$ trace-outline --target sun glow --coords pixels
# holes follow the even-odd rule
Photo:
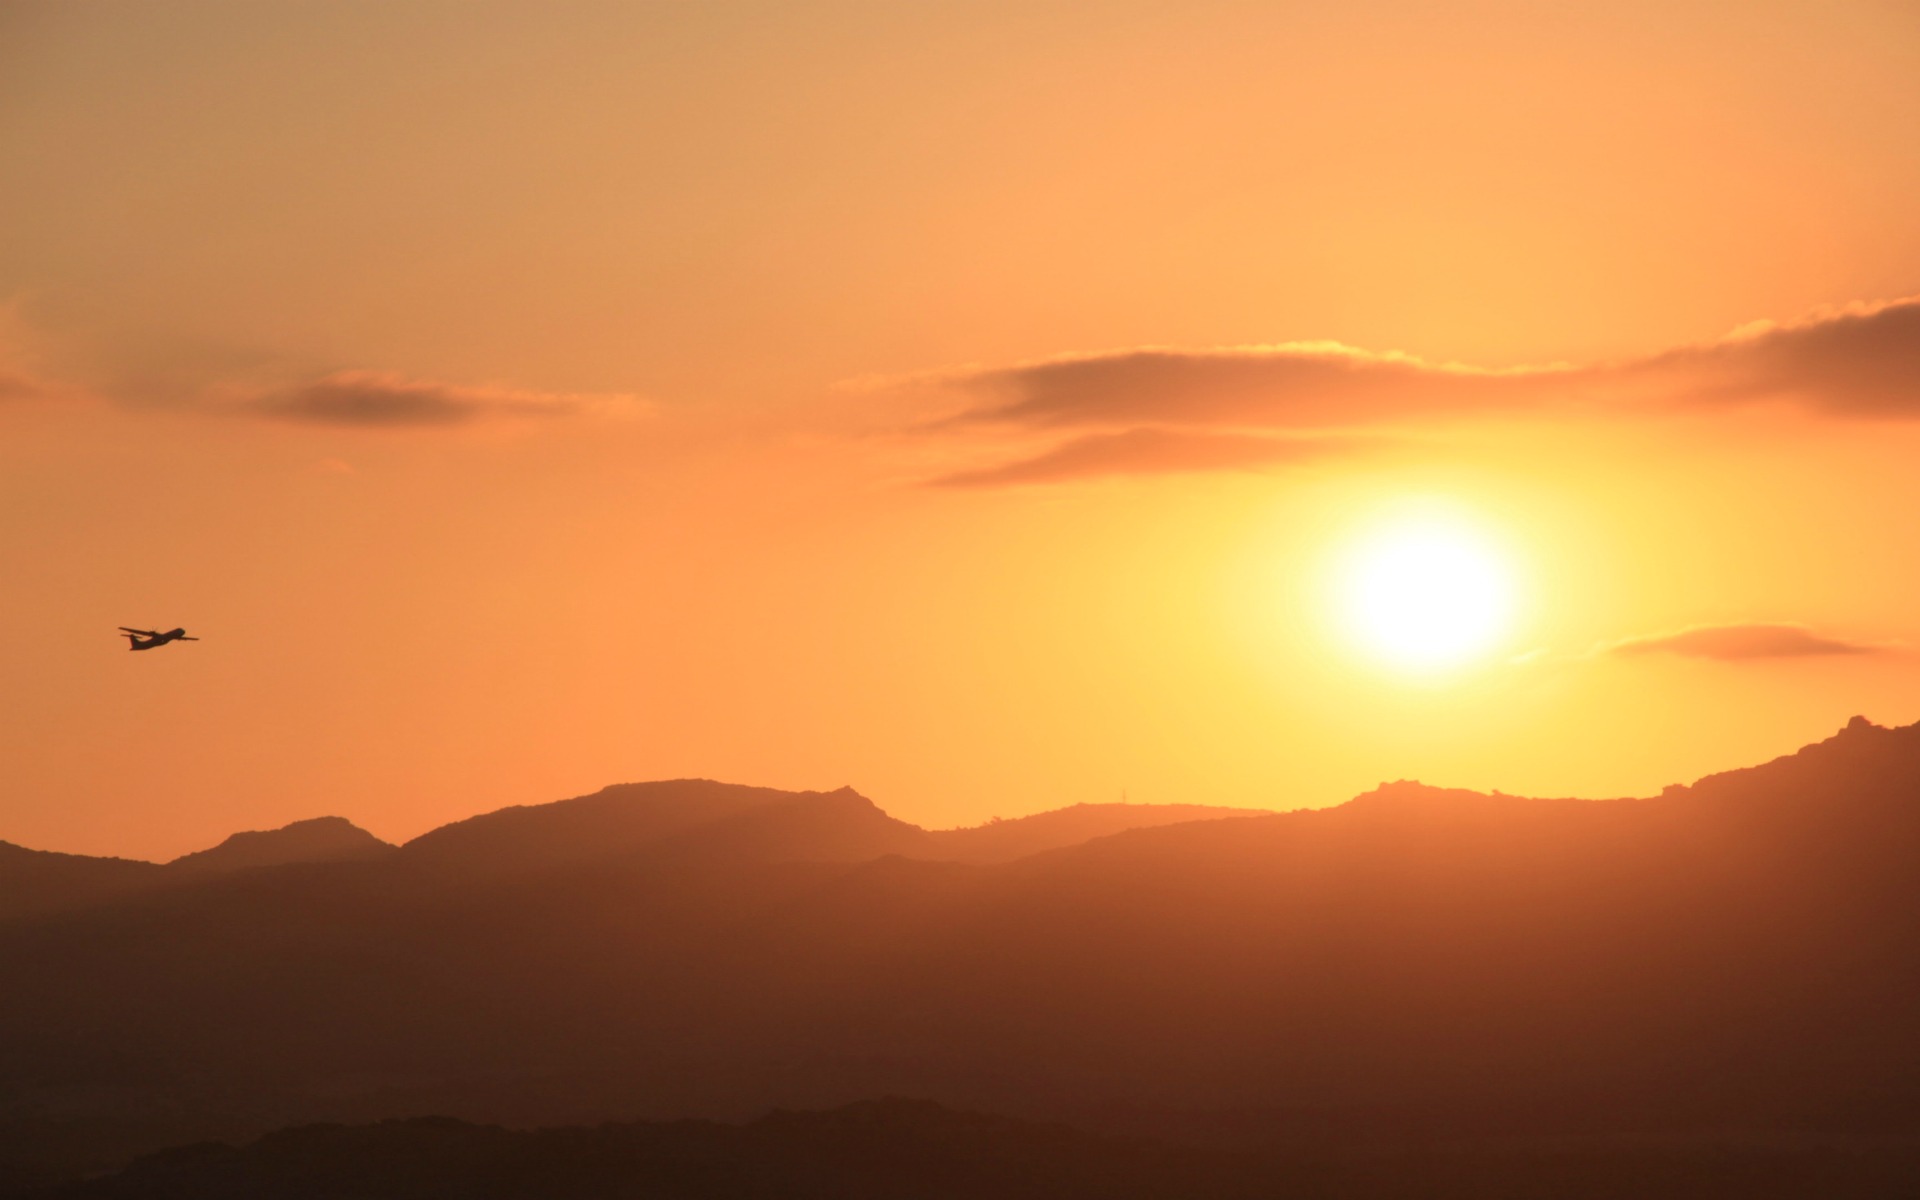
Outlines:
[[[1451,514],[1424,513],[1393,520],[1371,531],[1354,544],[1340,563],[1336,594],[1337,615],[1349,636],[1369,654],[1403,670],[1433,671],[1462,665],[1488,653],[1510,632],[1516,603],[1513,573],[1496,543],[1469,522]]]

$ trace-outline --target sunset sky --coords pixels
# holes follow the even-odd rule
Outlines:
[[[243,830],[336,813],[394,840],[479,811],[685,775],[792,788],[855,787],[898,817],[936,827],[1102,800],[1318,807],[1395,778],[1536,795],[1631,795],[1789,751],[1863,714],[1886,725],[1920,718],[1920,8],[1910,0],[1562,5],[1364,0],[1347,3],[0,3],[0,764],[0,839],[41,849],[168,858]],[[118,626],[188,629],[200,642],[129,655]],[[1375,600],[1459,643],[1368,624]]]

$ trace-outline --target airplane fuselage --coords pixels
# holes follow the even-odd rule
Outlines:
[[[123,629],[123,635],[129,639],[129,649],[134,651],[147,650],[180,640],[199,640],[188,636],[183,627],[165,631],[138,631]]]

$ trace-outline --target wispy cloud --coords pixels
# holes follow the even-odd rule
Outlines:
[[[1668,633],[1628,638],[1605,647],[1607,653],[1621,655],[1671,654],[1677,656],[1724,661],[1859,655],[1882,653],[1886,647],[1860,642],[1854,642],[1819,634],[1802,625],[1787,623],[1753,623],[1697,626]]]
[[[1229,470],[1254,470],[1318,459],[1372,444],[1372,439],[1325,437],[1280,437],[1244,434],[1224,434],[1142,428],[1111,434],[1097,434],[1069,440],[1040,454],[991,467],[950,474],[930,481],[930,487],[983,488],[1055,483],[1096,477]]]
[[[1786,325],[1760,321],[1716,342],[1676,350],[1619,368],[1614,373],[1627,385],[1654,383],[1669,401],[1680,404],[1732,404],[1785,400],[1819,413],[1841,417],[1920,418],[1920,296],[1890,302],[1853,305],[1823,312]]]
[[[0,402],[37,399],[52,395],[48,386],[21,372],[11,371],[0,366]]]
[[[1328,428],[1509,408],[1538,400],[1547,386],[1572,384],[1579,373],[1558,367],[1501,371],[1433,364],[1406,355],[1373,353],[1331,342],[1189,351],[1155,348],[1058,359],[955,377],[950,383],[981,402],[955,418],[953,424],[1008,424],[1030,426],[1105,425],[1149,421],[1179,424],[1280,428]]]
[[[34,353],[38,339],[21,315],[19,301],[0,301],[0,404],[74,397],[77,390],[52,379],[39,362],[41,356]]]
[[[1920,297],[1822,312],[1792,324],[1756,324],[1712,342],[1616,363],[1489,369],[1323,342],[1186,350],[1153,347],[1060,358],[1006,367],[953,372],[940,379],[972,402],[946,426],[1109,427],[1145,424],[1280,429],[1320,429],[1420,423],[1472,415],[1577,406],[1600,411],[1664,411],[1699,406],[1785,401],[1831,416],[1920,418]]]
[[[251,395],[239,404],[240,410],[267,418],[311,424],[380,429],[452,427],[490,420],[563,418],[635,403],[631,397],[569,393],[548,393],[496,387],[472,386],[412,378],[385,372],[342,371],[308,382]]]

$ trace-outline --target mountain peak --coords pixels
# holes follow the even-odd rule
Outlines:
[[[1759,789],[1752,794],[1786,798],[1798,795],[1824,795],[1843,792],[1859,797],[1907,796],[1920,778],[1920,724],[1884,727],[1857,715],[1834,734],[1765,763],[1704,776],[1688,786],[1676,785],[1668,788],[1665,795],[1710,795],[1732,788]]]
[[[325,816],[298,821],[274,830],[237,832],[215,847],[183,856],[168,864],[172,869],[202,873],[224,872],[297,863],[343,861],[372,859],[391,851],[394,847],[339,816]]]
[[[1383,782],[1370,791],[1358,795],[1343,804],[1335,806],[1343,808],[1357,805],[1361,807],[1430,805],[1437,802],[1465,800],[1484,800],[1490,798],[1488,794],[1462,789],[1441,787],[1410,779]]]
[[[1269,811],[1200,805],[1105,803],[1080,803],[1067,807],[1011,819],[996,819],[971,827],[931,831],[926,836],[927,853],[937,858],[974,863],[1005,862],[1128,832],[1180,824],[1268,815]]]
[[[772,859],[865,858],[903,850],[920,831],[886,816],[873,802],[848,786],[829,792],[793,792],[699,779],[684,779],[613,785],[593,794],[546,804],[510,807],[439,827],[407,843],[403,852],[408,862],[472,877],[524,874],[642,853],[735,853]]]

